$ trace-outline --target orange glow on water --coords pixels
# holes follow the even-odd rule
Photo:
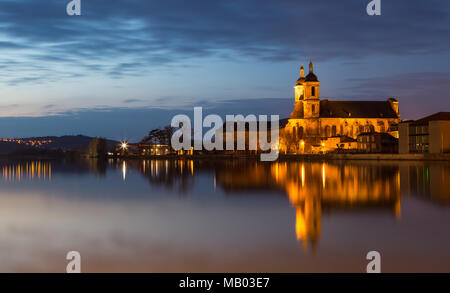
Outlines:
[[[41,180],[51,180],[52,176],[52,167],[50,162],[36,161],[31,162],[17,163],[15,164],[2,166],[2,180],[13,182],[13,181],[32,180],[36,179]]]

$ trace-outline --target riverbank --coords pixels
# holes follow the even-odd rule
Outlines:
[[[278,160],[279,161],[317,161],[340,160],[354,160],[397,161],[450,161],[450,154],[339,154],[333,153],[335,154],[296,154],[288,155],[280,154]],[[197,160],[260,160],[260,155],[230,154],[205,154],[201,155],[170,155],[148,156],[138,156],[134,155],[122,156],[110,156],[107,158],[118,159],[137,159],[178,160],[182,159]]]

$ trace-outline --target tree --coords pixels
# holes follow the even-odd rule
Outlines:
[[[147,136],[141,140],[142,143],[161,144],[169,145],[171,148],[171,138],[175,130],[173,127],[169,126],[165,126],[165,127],[161,129],[159,128],[154,129],[150,131],[149,132]]]
[[[107,146],[106,139],[103,138],[99,138],[95,137],[97,138],[92,139],[89,144],[88,146],[87,153],[89,157],[99,157],[101,158],[105,156],[107,151]]]

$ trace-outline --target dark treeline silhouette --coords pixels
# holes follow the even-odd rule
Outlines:
[[[167,145],[171,147],[171,138],[175,130],[173,127],[169,126],[165,126],[164,128],[157,128],[150,131],[149,131],[148,135],[141,140],[141,143],[158,144]]]

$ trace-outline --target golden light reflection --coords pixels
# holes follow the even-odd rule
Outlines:
[[[290,200],[296,210],[296,231],[297,239],[301,240],[305,249],[309,240],[314,250],[321,233],[321,222],[322,208],[332,209],[355,208],[391,208],[399,218],[401,205],[400,196],[399,169],[386,167],[383,173],[372,167],[363,166],[341,165],[322,163],[311,163],[306,166],[302,163],[292,163],[287,166],[276,162],[271,169],[275,181],[278,186],[285,189]],[[300,173],[301,182],[299,182],[295,172],[300,164]]]
[[[52,167],[51,162],[43,161],[32,161],[30,162],[22,162],[5,165],[2,166],[2,178],[4,181],[15,182],[15,181],[19,182],[23,180],[52,180]]]
[[[301,179],[302,187],[304,187],[305,181],[305,171],[304,164],[302,164],[301,169]]]
[[[124,182],[126,180],[127,166],[125,161],[123,161],[122,164],[122,178]]]
[[[306,251],[308,244],[314,252],[319,241],[322,230],[322,210],[375,209],[384,209],[391,210],[396,217],[400,218],[401,205],[400,194],[399,168],[395,166],[374,166],[358,164],[346,164],[319,162],[315,163],[295,162],[277,162],[272,164],[252,164],[227,168],[217,174],[218,184],[224,185],[226,190],[271,189],[283,190],[287,195],[291,204],[294,208],[296,216],[295,229],[296,238],[301,242]]]
[[[326,186],[326,174],[325,167],[325,163],[323,163],[322,166],[322,183],[324,190]]]

